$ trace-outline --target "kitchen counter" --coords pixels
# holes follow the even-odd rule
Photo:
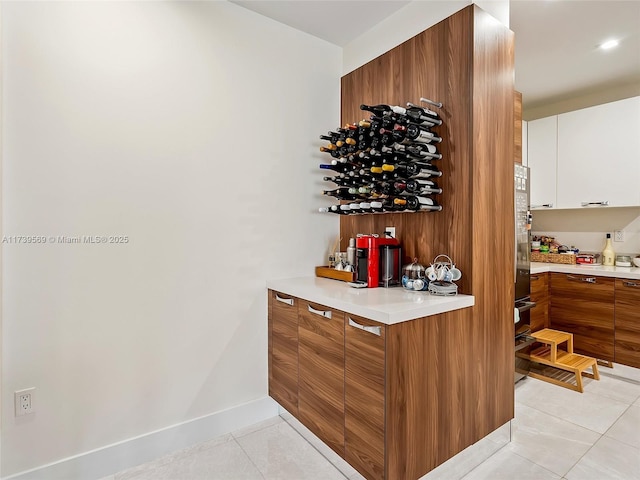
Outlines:
[[[267,282],[267,288],[289,295],[383,323],[389,325],[473,306],[475,302],[475,297],[469,295],[441,296],[432,295],[425,291],[409,291],[401,287],[385,288],[354,288],[349,286],[344,282],[318,277],[301,277],[292,279],[272,280]]]
[[[548,272],[575,274],[589,275],[620,278],[640,280],[640,268],[634,267],[606,266],[572,265],[549,263],[531,262],[530,273],[533,274]]]

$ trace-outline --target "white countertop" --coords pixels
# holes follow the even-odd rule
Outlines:
[[[389,325],[428,316],[473,306],[476,299],[471,295],[436,296],[423,291],[409,291],[401,287],[385,288],[355,288],[348,286],[345,282],[317,277],[302,277],[293,279],[273,280],[267,282],[267,288],[289,295],[383,323]]]
[[[549,263],[531,262],[530,273],[533,274],[549,272],[590,275],[640,280],[640,268],[634,267],[606,266],[572,265]]]

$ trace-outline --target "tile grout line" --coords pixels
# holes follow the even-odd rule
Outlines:
[[[631,404],[611,426],[601,435],[605,436],[609,439],[611,439],[619,442],[623,444],[639,450],[635,445],[632,445],[626,442],[613,437],[607,435],[607,434],[620,419],[623,416],[635,405]]]
[[[583,425],[578,424],[570,420],[563,418],[540,409],[536,406],[533,406],[523,402],[518,402],[523,405],[536,410],[542,413],[567,422],[579,427],[586,429],[595,433],[599,435],[604,435],[604,433],[601,433]],[[598,395],[600,397],[609,399],[626,406],[627,408],[619,415],[615,419],[607,429],[607,430],[620,419],[621,416],[627,411],[628,407],[633,406],[633,403],[629,404],[628,403],[602,396],[603,395]],[[595,393],[590,392],[591,394],[596,395]],[[518,401],[516,398],[516,404]]]
[[[506,447],[511,443],[510,439],[509,442],[499,448],[480,463],[465,473],[460,477],[459,476],[459,480],[462,480],[486,462],[495,455]]]
[[[563,480],[566,476],[595,445],[605,435],[598,432],[592,430],[581,425],[578,425],[565,419],[556,416],[544,411],[535,408],[525,404],[522,404],[537,411],[543,414],[557,419],[562,420],[572,425],[585,429],[598,435],[598,437],[587,449],[580,457],[565,473],[560,476]],[[552,471],[545,467],[534,462],[537,465],[547,470]],[[516,452],[512,452],[524,458],[526,458]],[[556,472],[551,472],[555,475],[559,475]],[[618,419],[612,423],[616,424]]]
[[[283,419],[288,426],[294,431],[308,444],[317,452],[342,475],[345,479],[349,480],[349,478],[330,460],[312,443],[304,437],[301,432],[298,431],[295,427],[285,420]],[[318,439],[321,441],[323,440]]]
[[[585,452],[565,473],[561,478],[565,478],[576,466],[595,446],[600,440],[607,435],[606,434],[613,426],[628,410],[633,405],[629,405],[627,409],[621,414],[605,432],[606,433],[599,434],[599,437]],[[608,439],[612,439],[624,444],[629,445],[625,442],[623,442],[614,438],[607,436]],[[632,447],[634,446],[628,445]],[[597,433],[599,432],[594,432]]]
[[[247,457],[254,466],[261,476],[263,480],[266,480],[266,476],[254,461],[252,457],[249,455],[238,441],[236,437],[232,435],[233,440]],[[263,429],[259,429],[261,430],[256,430],[258,431],[265,430]],[[264,427],[267,428],[269,427]]]
[[[534,461],[522,455],[517,452],[509,450],[509,452],[514,454],[519,457],[530,462],[555,476],[557,476],[561,479],[564,478],[564,475],[559,474],[542,465],[541,465]],[[567,472],[565,474],[569,472],[567,470]]]
[[[529,408],[535,409],[539,412],[554,418],[564,421],[573,425],[590,431],[599,435],[603,435],[603,434],[592,429],[579,424],[573,422],[569,420],[550,413],[540,409],[534,406],[520,402],[523,405]],[[613,423],[615,423],[619,418],[618,416]]]
[[[582,460],[595,446],[604,436],[604,434],[600,434],[600,436],[585,452],[565,473],[562,478],[566,478],[566,477]]]

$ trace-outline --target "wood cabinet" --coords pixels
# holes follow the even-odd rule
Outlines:
[[[611,278],[587,275],[551,273],[550,288],[550,328],[574,334],[574,350],[579,353],[594,357],[601,360],[614,361],[614,289],[615,279]]]
[[[523,137],[522,132],[522,93],[515,90],[514,95],[514,159],[515,163],[523,164],[523,145],[522,141]]]
[[[269,395],[295,416],[298,412],[298,299],[270,290],[269,294],[268,305],[269,312],[268,319],[269,330],[268,335],[269,363]]]
[[[640,134],[640,97],[635,97],[558,115],[558,157],[557,202],[559,208],[582,208],[584,204],[606,202],[611,206],[640,206],[640,189],[638,185],[640,178]]]
[[[386,326],[365,318],[346,314],[345,341],[345,460],[369,478],[384,478],[385,428],[385,342]]]
[[[531,331],[534,332],[549,327],[549,284],[548,280],[549,274],[545,272],[546,273],[531,274],[530,279],[530,293],[531,301],[535,302],[537,306],[530,310],[530,323]]]
[[[344,457],[344,313],[321,305],[314,304],[301,300],[299,304],[298,315],[299,322],[298,335],[299,340],[298,419],[337,453]]]
[[[636,280],[616,279],[615,284],[615,362],[635,367],[640,369],[640,280]]]
[[[527,162],[530,169],[530,201],[531,209],[555,208],[557,204],[556,191],[556,175],[558,159],[557,152],[557,115],[528,122],[528,148]]]
[[[484,357],[495,353],[473,348],[474,320],[466,315],[467,308],[388,325],[296,298],[269,291],[270,395],[369,480],[417,479],[493,431],[496,423],[503,425],[513,416],[513,382],[499,392]],[[500,370],[513,375],[513,350],[500,352]],[[478,416],[479,395],[495,400],[482,416]],[[293,352],[294,322],[297,326],[297,357]],[[281,337],[286,337],[286,349],[280,348]],[[291,309],[297,305],[297,322]],[[298,357],[299,369],[291,363]],[[285,320],[276,317],[285,313]],[[462,355],[473,350],[473,355]]]

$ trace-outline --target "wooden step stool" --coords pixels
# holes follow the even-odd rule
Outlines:
[[[529,353],[529,360],[542,364],[550,366],[573,373],[576,381],[576,385],[560,380],[542,375],[534,372],[530,372],[529,376],[583,393],[583,387],[582,378],[583,376],[599,380],[599,375],[597,367],[597,362],[595,358],[573,353],[573,334],[550,329],[544,329],[530,334],[539,342],[545,344]],[[566,342],[566,351],[558,348],[558,346]],[[584,371],[590,367],[592,374]]]

